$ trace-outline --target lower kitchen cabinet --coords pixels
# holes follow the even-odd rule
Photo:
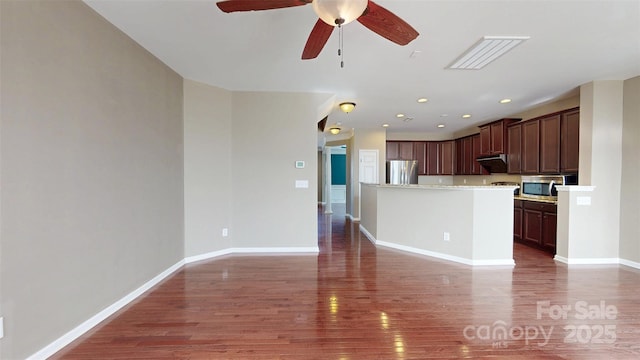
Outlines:
[[[517,200],[517,198],[514,202],[514,240],[517,241],[521,241],[522,239],[522,222],[523,212],[522,205],[523,201],[521,200]]]
[[[557,214],[557,205],[549,203],[522,200],[520,203],[517,199],[514,203],[514,240],[555,254],[556,246]],[[516,218],[518,218],[520,212],[520,221]]]

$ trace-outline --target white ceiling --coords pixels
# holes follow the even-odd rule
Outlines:
[[[217,8],[214,0],[84,0],[87,4],[185,78],[236,91],[324,92],[336,95],[336,109],[329,117],[329,125],[339,122],[346,128],[373,128],[388,122],[391,132],[423,131],[448,133],[511,115],[560,97],[593,80],[621,80],[640,75],[640,0],[573,1],[543,0],[513,1],[445,0],[436,1],[380,0],[376,2],[411,24],[421,35],[405,47],[390,42],[356,22],[344,26],[344,68],[340,68],[340,60],[337,55],[338,31],[334,32],[317,59],[302,61],[300,57],[307,38],[317,19],[311,5],[267,11],[225,14]],[[531,36],[532,38],[481,70],[446,70],[448,65],[483,36]],[[348,115],[337,111],[337,102],[352,101],[357,103],[356,109]],[[412,117],[412,121],[405,122],[394,117],[400,112]],[[503,98],[514,99],[510,104],[502,105],[498,101]],[[430,100],[423,105],[416,102],[420,96]],[[445,129],[436,129],[438,123],[447,124]],[[470,119],[460,118],[465,113],[472,114]],[[409,57],[415,50],[421,52],[415,57]]]

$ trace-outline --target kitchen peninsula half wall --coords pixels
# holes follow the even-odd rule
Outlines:
[[[396,185],[363,184],[361,186],[361,215],[360,230],[377,246],[383,246],[471,265],[514,265],[513,254],[513,194],[514,186]]]

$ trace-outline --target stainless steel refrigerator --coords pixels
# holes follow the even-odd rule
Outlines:
[[[414,184],[418,184],[418,164],[417,160],[390,160],[386,162],[386,183],[389,184],[401,185]]]

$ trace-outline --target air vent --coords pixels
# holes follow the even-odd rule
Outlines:
[[[482,68],[506,53],[524,41],[531,37],[525,36],[485,36],[459,57],[447,68],[452,69],[464,69],[477,70]]]

